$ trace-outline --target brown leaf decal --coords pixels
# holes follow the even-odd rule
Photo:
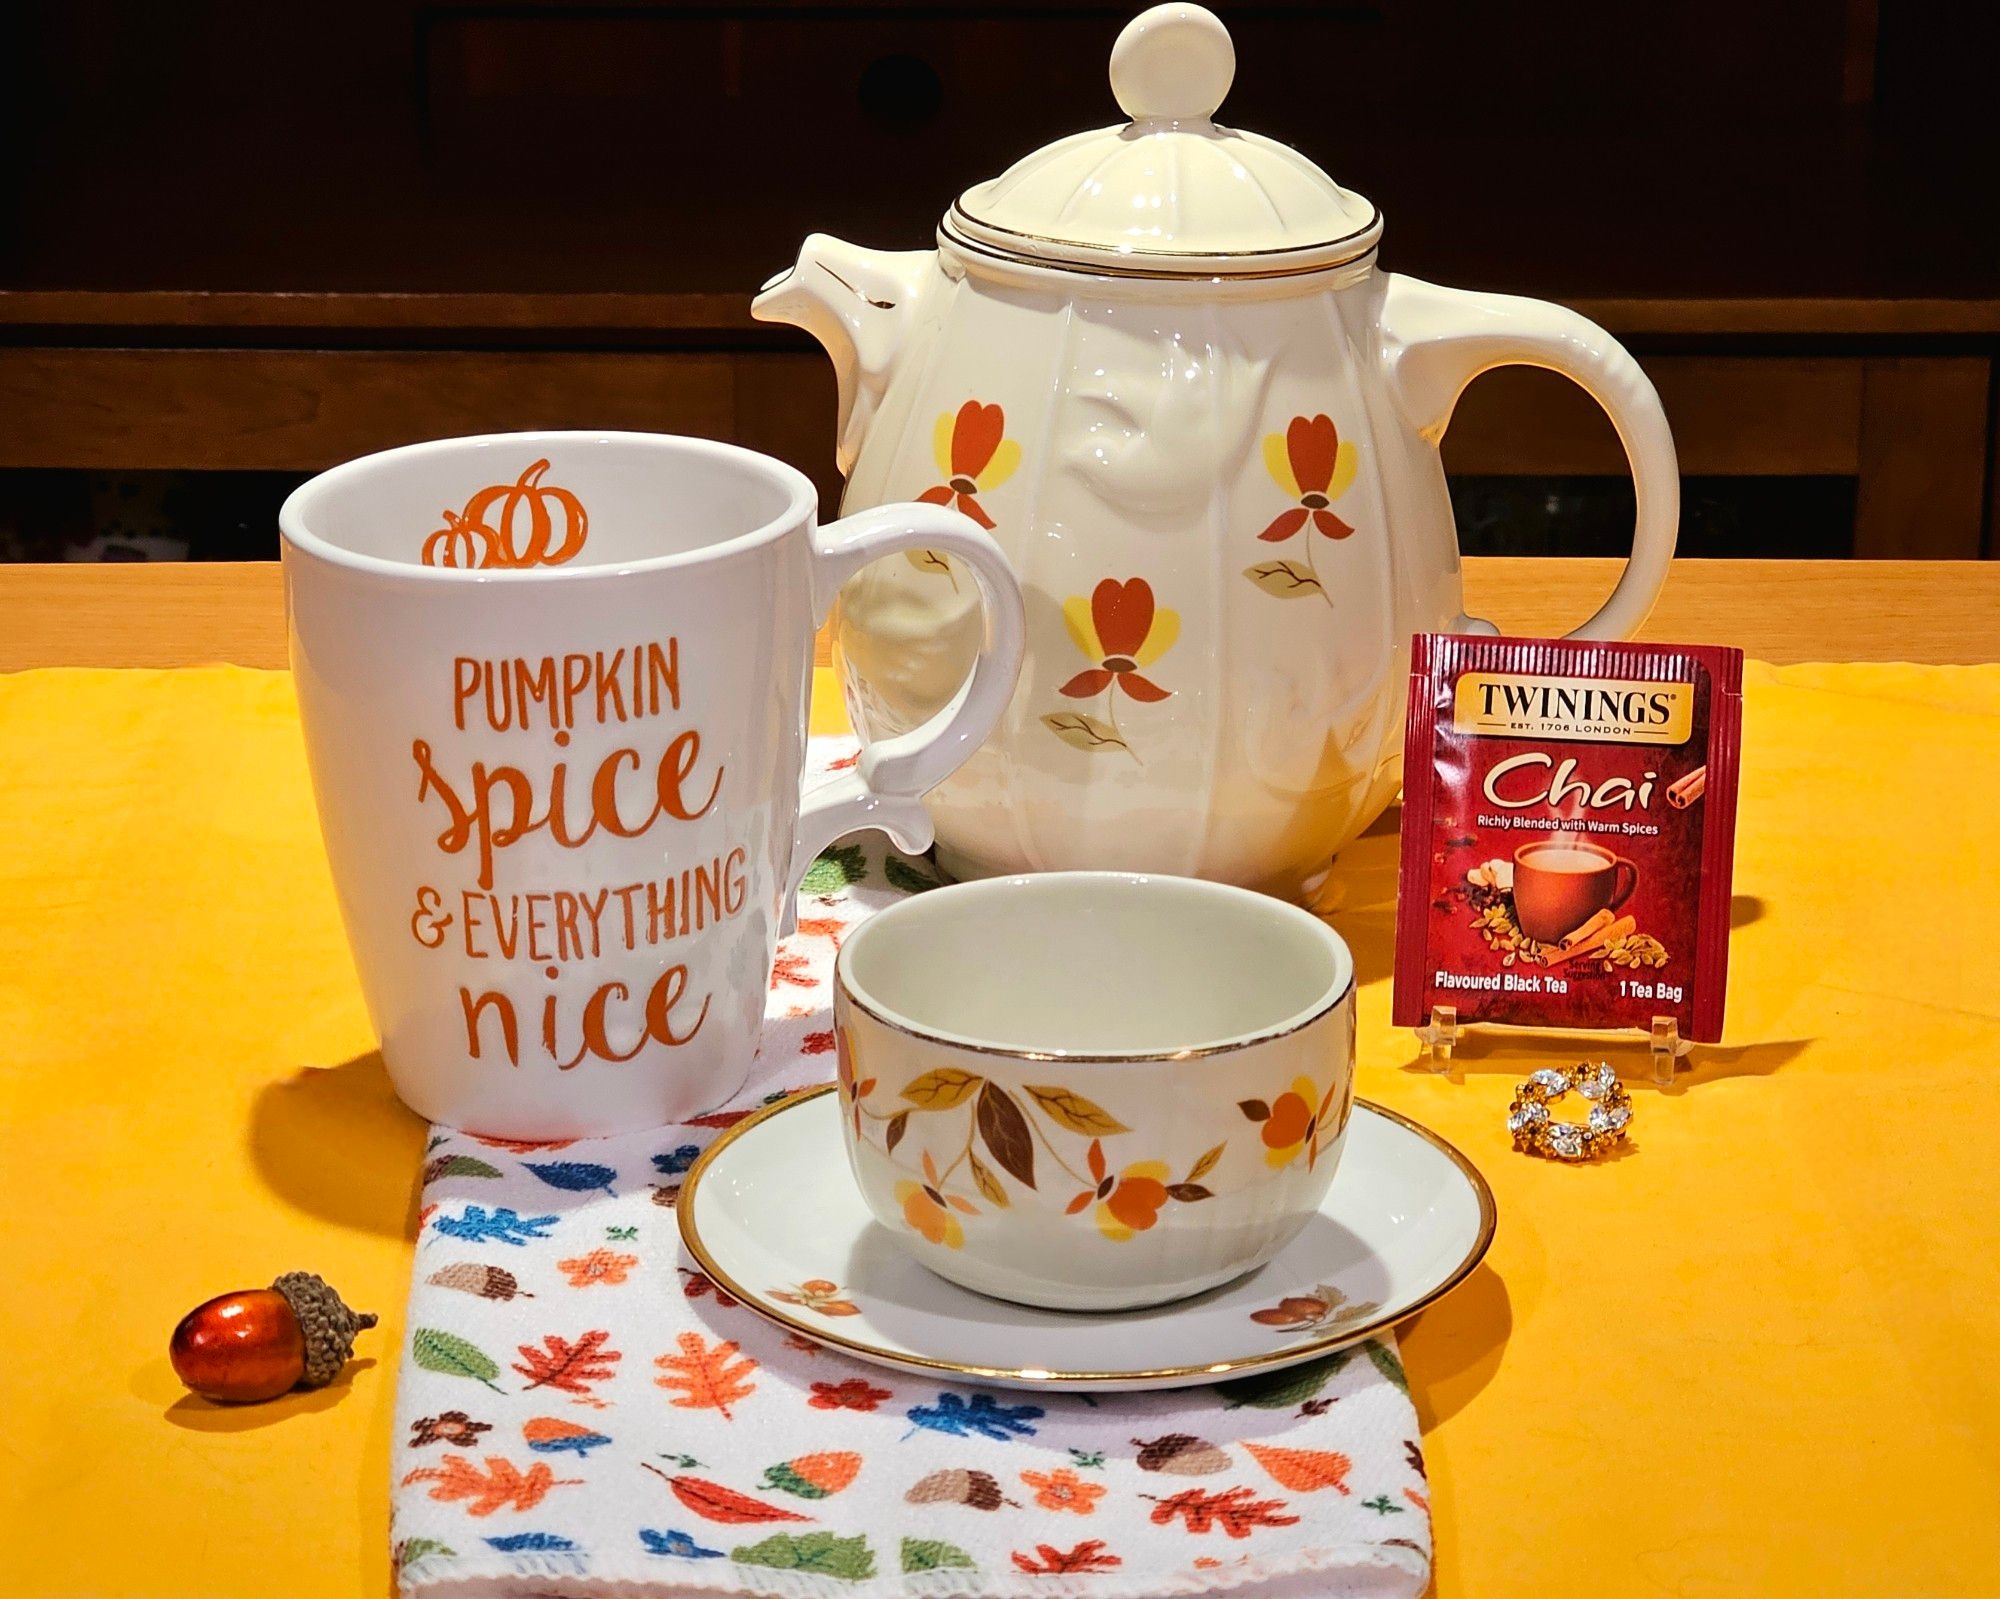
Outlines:
[[[1289,1296],[1280,1301],[1278,1305],[1251,1313],[1251,1319],[1260,1324],[1274,1326],[1293,1326],[1314,1322],[1327,1312],[1329,1305],[1317,1297]]]
[[[1129,750],[1129,746],[1105,721],[1082,713],[1066,711],[1042,715],[1041,722],[1067,744],[1084,751],[1112,749]]]
[[[1249,1099],[1238,1102],[1238,1107],[1246,1117],[1254,1122],[1260,1122],[1268,1119],[1271,1114],[1270,1106],[1264,1101],[1259,1099]]]
[[[1024,1114],[1010,1095],[989,1081],[981,1090],[976,1106],[976,1123],[979,1134],[993,1158],[1002,1168],[1028,1188],[1035,1189],[1034,1156],[1031,1130]]]
[[[1212,1171],[1226,1148],[1226,1142],[1218,1144],[1207,1151],[1197,1160],[1189,1171],[1187,1181],[1191,1183],[1198,1182]]]
[[[1279,559],[1259,562],[1245,569],[1243,575],[1265,593],[1280,598],[1304,597],[1324,592],[1321,583],[1304,565]]]
[[[995,1175],[974,1155],[969,1155],[968,1161],[972,1176],[981,1194],[998,1208],[1009,1208],[1010,1202],[1005,1191]]]
[[[1064,1087],[1048,1085],[1026,1085],[1025,1090],[1048,1116],[1070,1130],[1086,1137],[1108,1136],[1131,1131],[1126,1125],[1118,1121],[1091,1100]]]
[[[1185,1203],[1196,1202],[1213,1197],[1211,1190],[1200,1184],[1192,1182],[1169,1185],[1167,1192],[1173,1200]]]
[[[984,1080],[977,1075],[953,1068],[937,1068],[923,1074],[905,1086],[901,1092],[903,1098],[922,1110],[946,1110],[959,1105],[980,1087]]]
[[[1231,1460],[1224,1450],[1209,1441],[1185,1433],[1171,1433],[1149,1441],[1133,1439],[1132,1443],[1141,1449],[1136,1461],[1142,1470],[1188,1476],[1208,1475],[1230,1469]]]
[[[885,1151],[893,1152],[906,1133],[910,1111],[899,1111],[889,1118],[885,1131]]]

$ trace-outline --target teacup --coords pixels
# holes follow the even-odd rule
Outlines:
[[[990,879],[935,889],[885,908],[848,935],[836,962],[834,1001],[843,1128],[853,1172],[869,1209],[923,1264],[955,1283],[1008,1300],[1060,1309],[1107,1310],[1157,1303],[1211,1288],[1261,1264],[1291,1240],[1319,1208],[1337,1168],[1352,1106],[1355,1038],[1352,958],[1338,934],[1301,908],[1236,887],[1182,878],[1103,872],[1064,872]]]
[[[1601,911],[1617,911],[1636,888],[1637,870],[1632,862],[1597,843],[1577,835],[1560,833],[1521,845],[1514,852],[1513,891],[1517,923],[1527,936],[1547,945],[1559,942]]]

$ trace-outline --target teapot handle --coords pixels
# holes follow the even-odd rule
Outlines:
[[[1627,638],[1645,621],[1664,583],[1677,540],[1680,489],[1676,453],[1658,393],[1631,355],[1603,329],[1564,307],[1525,298],[1449,289],[1392,273],[1387,276],[1380,320],[1384,365],[1404,412],[1421,436],[1434,447],[1443,436],[1460,393],[1475,376],[1500,365],[1521,364],[1555,370],[1576,382],[1607,412],[1624,446],[1634,481],[1636,516],[1632,553],[1613,592],[1596,613],[1566,637],[1594,639]],[[1459,630],[1492,633],[1494,624],[1461,615]]]

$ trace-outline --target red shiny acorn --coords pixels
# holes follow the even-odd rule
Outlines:
[[[210,1299],[184,1316],[171,1334],[169,1356],[175,1372],[188,1387],[206,1399],[225,1402],[253,1402],[271,1399],[297,1386],[320,1387],[333,1380],[351,1356],[354,1334],[376,1324],[375,1314],[353,1312],[317,1274],[297,1272],[281,1275],[270,1288],[236,1291]]]

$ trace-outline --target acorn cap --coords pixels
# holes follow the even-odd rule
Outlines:
[[[319,1276],[305,1271],[281,1274],[270,1286],[288,1301],[298,1321],[305,1341],[305,1366],[299,1386],[313,1388],[324,1386],[336,1377],[352,1355],[355,1333],[377,1325],[376,1314],[351,1311],[336,1291]]]

